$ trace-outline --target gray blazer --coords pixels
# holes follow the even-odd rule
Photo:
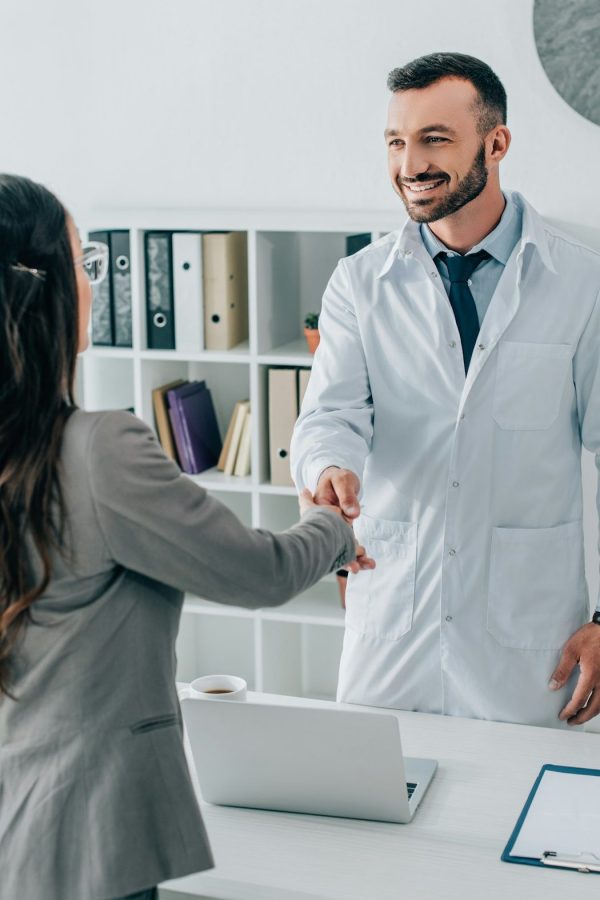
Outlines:
[[[163,452],[150,429],[127,412],[90,413],[76,411],[66,427],[61,458],[68,523],[69,560],[54,556],[52,581],[43,597],[35,603],[15,660],[14,700],[0,700],[0,894],[6,900],[99,900],[129,894],[167,879],[213,866],[211,853],[188,773],[182,743],[181,718],[175,687],[175,646],[184,590],[219,602],[255,608],[280,604],[353,557],[353,531],[330,510],[310,511],[298,525],[279,535],[245,528],[229,510],[186,477]]]

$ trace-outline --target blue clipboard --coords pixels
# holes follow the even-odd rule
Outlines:
[[[586,851],[577,854],[561,853],[560,848],[549,849],[543,852],[540,857],[529,857],[512,855],[512,850],[518,838],[540,784],[546,772],[553,772],[600,777],[600,770],[547,764],[541,768],[507,844],[501,856],[501,860],[505,862],[543,867],[551,867],[576,870],[577,872],[600,874],[600,856]]]

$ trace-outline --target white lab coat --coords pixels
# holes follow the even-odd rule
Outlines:
[[[519,194],[511,194],[523,211],[523,234],[505,268],[483,322],[466,379],[457,326],[442,282],[413,221],[347,259],[340,261],[325,292],[320,323],[321,341],[292,444],[292,467],[297,486],[315,490],[319,474],[330,464],[350,469],[360,477],[362,509],[354,532],[377,562],[376,570],[349,576],[345,635],[337,690],[340,701],[558,727],[558,714],[574,687],[574,676],[563,690],[553,693],[547,685],[566,639],[590,616],[583,561],[581,444],[600,454],[600,255],[548,226]]]

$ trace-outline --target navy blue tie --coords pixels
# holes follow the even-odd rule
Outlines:
[[[453,310],[461,341],[465,373],[467,372],[479,330],[479,320],[474,300],[468,282],[473,273],[483,260],[490,258],[490,254],[482,250],[476,253],[464,256],[458,255],[453,255],[443,252],[436,254],[443,259],[447,266],[450,283],[449,299]]]

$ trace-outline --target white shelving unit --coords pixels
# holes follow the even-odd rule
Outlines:
[[[280,532],[298,520],[295,489],[269,484],[267,369],[272,366],[311,367],[312,361],[301,330],[306,313],[320,310],[322,294],[339,258],[346,255],[345,240],[348,235],[371,232],[373,239],[402,225],[401,220],[378,213],[246,213],[215,211],[98,210],[88,217],[85,230],[130,229],[132,278],[133,349],[91,348],[81,357],[78,374],[79,403],[87,409],[133,408],[139,417],[154,428],[151,389],[176,378],[205,379],[212,392],[222,437],[236,401],[250,397],[252,412],[252,474],[246,478],[228,477],[213,469],[192,477],[227,505],[246,525]],[[344,621],[334,576],[330,576],[283,607],[253,611],[217,604],[195,597],[186,597],[178,642],[178,679],[186,682],[200,675],[217,672],[242,675],[253,690],[326,698],[334,698]],[[230,351],[190,353],[148,350],[146,339],[143,238],[146,230],[184,231],[226,230],[247,232],[249,277],[249,340]]]

